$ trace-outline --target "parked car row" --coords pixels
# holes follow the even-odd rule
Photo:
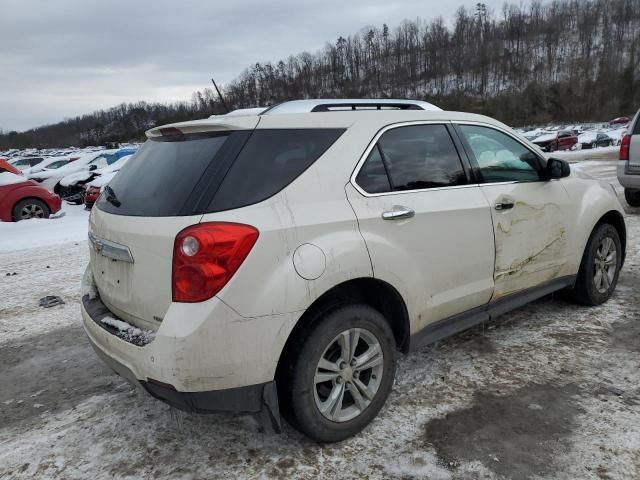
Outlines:
[[[136,152],[136,148],[129,147],[64,157],[22,157],[11,159],[0,159],[0,221],[16,221],[33,218],[46,218],[60,210],[62,199],[72,204],[85,204],[90,209],[105,185],[109,182],[132,155]]]

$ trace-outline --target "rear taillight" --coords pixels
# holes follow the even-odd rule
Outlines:
[[[177,236],[174,243],[172,273],[172,294],[174,302],[201,302],[214,296],[227,284],[243,262],[253,247],[259,235],[258,230],[251,226],[242,224],[217,222],[199,224],[185,228]]]
[[[620,148],[619,156],[619,160],[627,161],[629,160],[629,156],[631,139],[631,135],[624,135],[621,141]]]

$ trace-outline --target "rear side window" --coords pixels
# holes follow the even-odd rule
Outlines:
[[[362,189],[368,193],[382,193],[390,191],[391,187],[386,169],[384,165],[378,144],[376,145],[371,152],[359,172],[356,178],[356,182]]]
[[[99,209],[113,214],[139,216],[179,216],[187,199],[207,168],[230,135],[216,133],[214,134],[195,134],[148,140],[139,150],[136,155],[129,160],[109,184],[110,189],[101,196],[97,204]]]
[[[207,209],[208,212],[222,211],[258,203],[276,194],[292,182],[320,157],[344,133],[343,129],[261,129],[255,130],[229,170],[220,187]]]
[[[433,125],[429,124],[395,128],[387,131],[380,138],[377,145],[367,159],[356,177],[356,183],[368,193],[382,193],[388,191],[403,191],[454,186],[467,183],[465,173],[457,151],[445,125]],[[388,174],[387,183],[383,179],[384,174]]]

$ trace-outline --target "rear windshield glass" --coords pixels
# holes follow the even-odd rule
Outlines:
[[[264,129],[252,131],[236,131],[229,133],[192,134],[148,140],[132,158],[127,162],[101,195],[96,205],[99,209],[113,214],[150,217],[188,215],[233,209],[263,201],[285,188],[321,156],[343,133],[344,129]]]
[[[185,203],[208,166],[229,136],[225,134],[196,134],[148,140],[130,160],[123,166],[119,173],[111,182],[97,203],[99,209],[113,214],[139,216],[174,216],[180,214]]]
[[[219,189],[207,209],[208,212],[228,210],[260,202],[276,194],[288,185],[300,175],[324,153],[343,133],[344,129],[263,129],[254,131],[228,173]]]

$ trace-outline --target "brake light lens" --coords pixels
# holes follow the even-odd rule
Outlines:
[[[631,139],[631,135],[624,135],[621,141],[620,148],[619,156],[619,160],[627,161],[629,160],[629,156]]]
[[[259,235],[258,230],[251,226],[242,224],[221,222],[212,222],[190,226],[181,231],[176,237],[174,244],[172,272],[172,296],[174,302],[199,302],[207,300],[217,294],[229,281],[244,261],[255,244]]]

